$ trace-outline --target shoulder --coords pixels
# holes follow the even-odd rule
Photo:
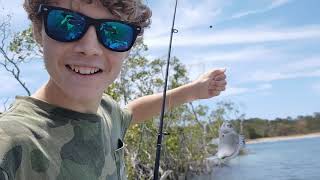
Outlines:
[[[30,130],[28,128],[25,124],[25,123],[29,122],[30,117],[24,116],[20,113],[15,112],[15,110],[13,109],[8,109],[10,110],[0,115],[0,138],[4,136],[4,135],[12,137],[24,136],[29,134]]]
[[[105,93],[102,97],[101,103],[100,105],[103,109],[108,111],[110,115],[114,116],[116,114],[120,115],[122,119],[123,118],[127,118],[131,116],[131,113],[129,109],[125,108],[121,108],[118,102],[117,102],[108,95],[106,94]]]
[[[0,128],[0,179],[13,179],[14,175],[17,171],[20,166],[21,166],[23,157],[23,147],[25,143],[22,142],[20,137],[13,134],[9,131],[8,130],[4,130],[4,128]]]
[[[18,121],[11,119],[6,119],[6,117],[1,117],[0,120],[0,155],[1,157],[1,152],[5,152],[12,147],[21,144],[26,144],[26,142],[28,138],[27,137],[33,136],[32,132]]]
[[[27,139],[25,135],[29,133],[28,132],[25,128],[21,128],[21,126],[16,121],[6,120],[5,117],[1,117],[0,120],[0,177],[3,176],[7,175],[9,177],[7,173],[13,171],[14,171],[20,166],[22,159],[23,147],[26,143]]]
[[[110,114],[114,113],[115,110],[119,109],[119,104],[113,99],[108,95],[107,94],[103,94],[101,101],[100,106]]]
[[[113,98],[106,94],[105,93],[102,97],[101,103],[100,105],[103,110],[108,112],[111,116],[116,116],[120,115],[122,118],[123,114],[130,114],[130,111],[126,108],[121,108],[119,103],[114,100]]]
[[[27,156],[28,158],[29,150],[34,147],[37,140],[39,136],[37,136],[37,131],[34,131],[34,125],[29,123],[33,120],[30,117],[21,115],[21,114],[9,110],[9,111],[0,116],[0,180],[3,176],[8,175],[9,179],[13,179],[15,173],[21,165]]]
[[[111,119],[111,120],[114,125],[119,124],[121,130],[121,134],[124,135],[132,120],[132,113],[126,108],[121,108],[119,104],[107,94],[104,94],[101,101],[101,105],[100,105],[103,110],[103,111],[108,113]]]
[[[21,147],[21,145],[25,145],[29,143],[30,137],[32,137],[35,135],[32,131],[30,127],[27,126],[24,122],[28,121],[27,117],[22,116],[9,111],[10,112],[6,112],[0,116],[0,158],[7,152],[14,147]]]

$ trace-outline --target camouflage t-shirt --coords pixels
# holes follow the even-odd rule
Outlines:
[[[23,180],[119,180],[126,179],[126,175],[124,161],[124,149],[123,139],[132,119],[131,113],[126,109],[121,109],[117,103],[108,96],[104,94],[97,114],[86,114],[55,106],[31,97],[23,97],[17,96],[16,100],[8,111],[0,115],[0,180],[14,179]]]

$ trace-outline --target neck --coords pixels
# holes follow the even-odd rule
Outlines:
[[[91,100],[80,98],[82,97],[73,97],[69,96],[62,90],[50,80],[34,93],[31,97],[35,98],[60,107],[83,113],[89,113],[93,114],[97,112],[101,99],[102,95],[101,93],[101,96],[96,98],[97,99],[89,99]]]

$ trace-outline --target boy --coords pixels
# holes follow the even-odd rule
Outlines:
[[[0,117],[0,180],[12,179],[31,180],[45,179],[64,180],[126,179],[123,152],[123,141],[126,131],[130,124],[142,122],[160,113],[162,93],[152,95],[139,98],[129,103],[124,110],[119,108],[118,104],[108,96],[103,94],[105,88],[111,84],[119,74],[123,61],[127,56],[137,37],[142,37],[144,28],[149,25],[151,14],[150,9],[141,3],[141,0],[128,0],[124,1],[112,0],[51,0],[25,0],[24,6],[32,22],[35,39],[43,48],[45,66],[50,76],[49,80],[30,97],[17,97],[11,108]],[[224,70],[213,70],[191,83],[169,91],[167,95],[170,100],[170,108],[188,102],[198,99],[210,98],[218,95],[225,90],[226,83]]]

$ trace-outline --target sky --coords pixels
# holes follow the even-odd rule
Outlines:
[[[320,112],[320,18],[320,1],[316,0],[225,0],[179,0],[175,27],[179,32],[174,35],[173,42],[172,56],[176,56],[186,65],[190,79],[195,79],[200,75],[212,69],[225,67],[228,80],[227,90],[218,97],[197,101],[196,104],[202,104],[214,108],[217,101],[229,101],[234,102],[241,112],[246,114],[246,118],[256,117],[270,119],[292,117],[294,118],[299,115],[311,115],[315,112]],[[146,55],[150,58],[166,58],[167,55],[175,0],[146,0],[146,4],[150,6],[153,12],[152,23],[150,28],[146,30],[144,41],[150,47]],[[22,66],[23,79],[33,92],[47,80],[48,76],[44,68],[42,60],[34,60]],[[0,13],[0,17],[8,13],[13,14],[12,27],[16,32],[28,28],[29,22],[23,9],[21,0],[0,1],[0,7],[4,7]],[[16,95],[27,95],[21,87],[4,69],[0,67],[0,82],[6,82],[0,89],[0,102],[4,102],[9,98],[9,102],[13,100]]]

